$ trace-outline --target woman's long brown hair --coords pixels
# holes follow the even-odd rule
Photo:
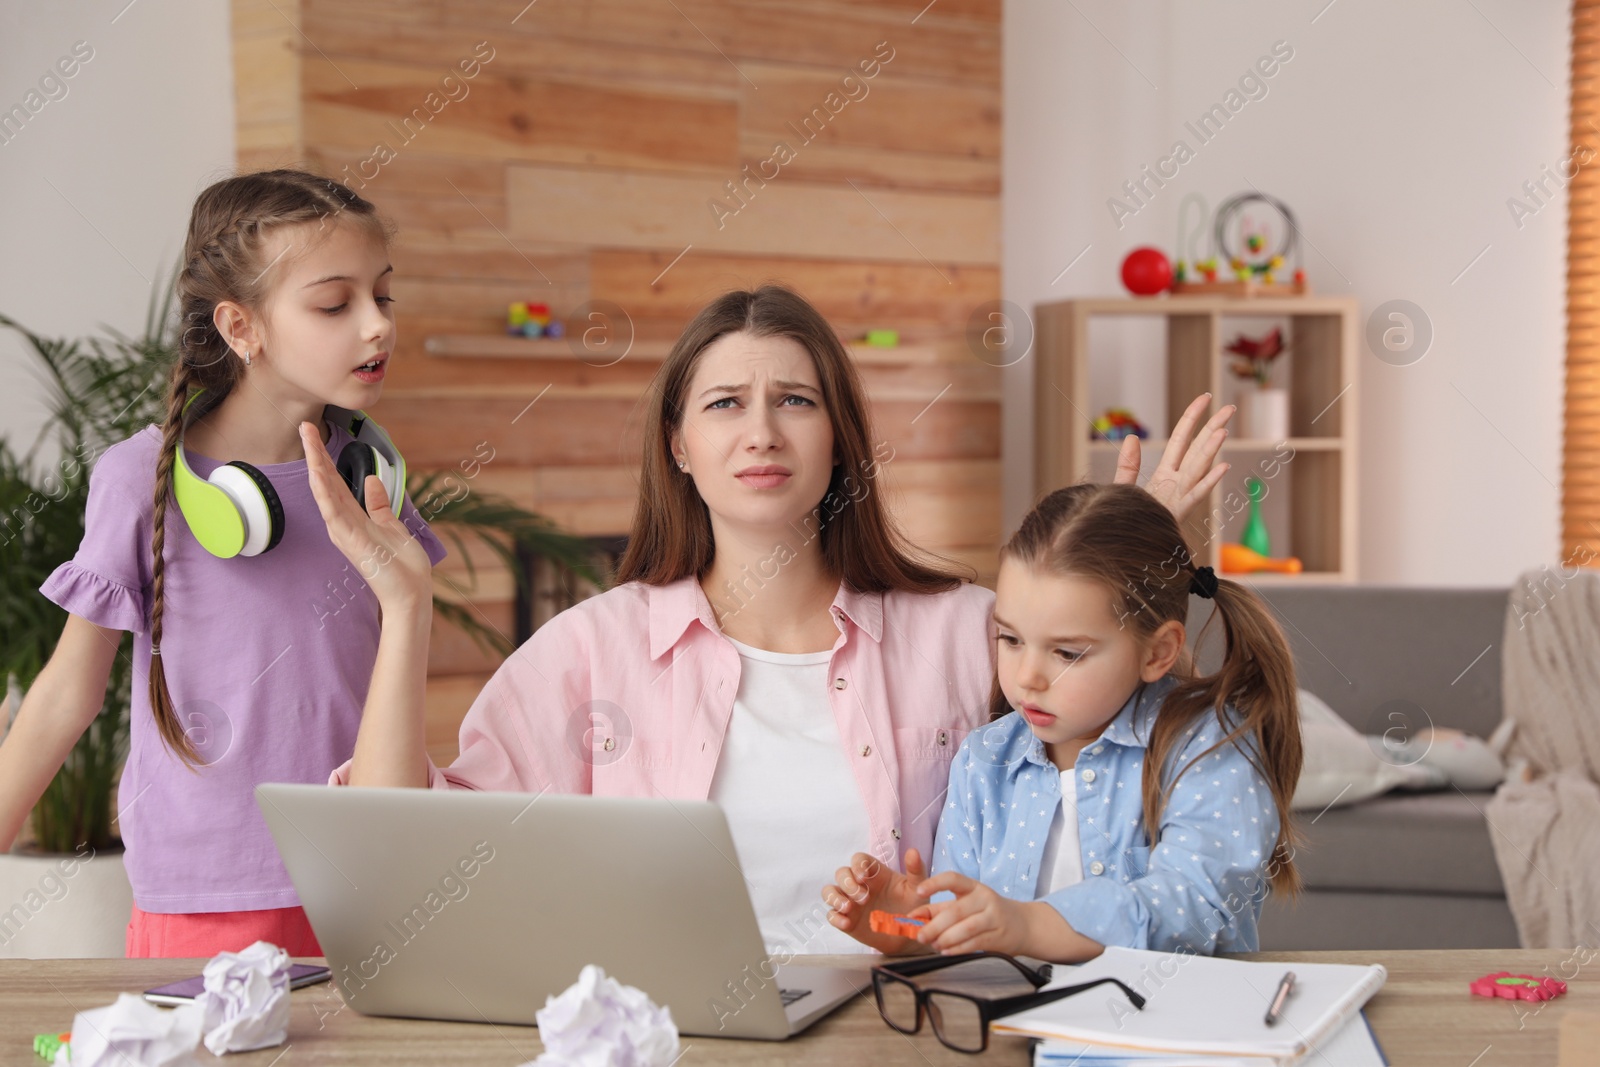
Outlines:
[[[1142,775],[1145,828],[1150,845],[1157,841],[1161,814],[1180,777],[1218,747],[1234,743],[1268,783],[1280,817],[1279,835],[1266,872],[1273,890],[1294,894],[1301,883],[1293,862],[1295,833],[1289,805],[1303,765],[1295,667],[1286,638],[1266,605],[1243,585],[1218,577],[1214,598],[1216,610],[1201,632],[1220,616],[1225,636],[1224,658],[1218,673],[1198,678],[1190,652],[1183,650],[1172,672],[1182,680],[1165,696],[1152,728]],[[1001,551],[1001,556],[1046,573],[1076,576],[1100,582],[1110,592],[1117,617],[1144,642],[1166,621],[1186,622],[1195,567],[1173,514],[1146,491],[1129,485],[1079,484],[1051,492],[1035,507]],[[1188,728],[1207,714],[1215,717],[1226,736],[1182,767],[1172,767]],[[996,718],[1011,711],[997,684],[990,713]],[[1230,724],[1223,707],[1232,705],[1239,719]]]
[[[870,484],[878,473],[864,389],[850,356],[825,318],[798,294],[781,286],[767,285],[752,291],[730,291],[708,304],[686,326],[653,381],[647,403],[640,494],[627,547],[618,567],[616,581],[663,585],[690,576],[701,578],[710,570],[715,551],[709,512],[691,477],[680,470],[672,459],[671,439],[684,420],[683,399],[704,350],[722,336],[741,332],[760,337],[776,336],[794,339],[811,355],[817,371],[839,461],[823,499],[811,513],[828,571],[857,592],[908,591],[930,594],[954,588],[968,577],[917,558],[886,510],[879,484]]]
[[[328,232],[343,219],[364,227],[386,245],[393,234],[374,206],[338,182],[297,170],[274,170],[233,177],[213,184],[200,194],[192,209],[181,270],[176,280],[182,331],[167,390],[168,402],[154,488],[153,580],[150,628],[153,649],[159,649],[163,633],[165,560],[164,553],[165,518],[172,495],[172,473],[187,401],[194,390],[205,390],[204,410],[213,410],[243,378],[244,364],[215,327],[214,316],[218,303],[229,300],[258,313],[265,309],[273,282],[283,275],[285,259],[269,265],[262,253],[267,235],[279,227],[317,223],[317,230],[307,230],[309,242]],[[169,653],[152,655],[148,678],[151,709],[163,742],[191,768],[202,761],[187,736],[168,687],[164,669]]]

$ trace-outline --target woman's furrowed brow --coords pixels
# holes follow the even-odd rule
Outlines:
[[[741,394],[749,391],[750,387],[749,383],[714,385],[704,390],[698,395],[702,398],[717,393]],[[791,381],[774,381],[772,384],[775,389],[793,392],[806,392],[821,396],[819,388],[801,382]]]

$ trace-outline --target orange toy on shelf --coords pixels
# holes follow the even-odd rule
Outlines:
[[[1223,573],[1240,573],[1274,572],[1289,574],[1297,574],[1303,571],[1302,561],[1296,557],[1277,559],[1266,557],[1240,544],[1224,543],[1222,547],[1221,560]]]

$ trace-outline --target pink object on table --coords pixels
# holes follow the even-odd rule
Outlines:
[[[1553,978],[1537,978],[1527,975],[1518,975],[1503,971],[1487,975],[1472,982],[1469,988],[1474,995],[1532,1001],[1544,1001],[1565,994],[1567,990],[1566,984]]]

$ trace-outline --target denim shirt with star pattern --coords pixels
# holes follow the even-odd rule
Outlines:
[[[1280,819],[1269,785],[1239,745],[1253,743],[1248,734],[1207,753],[1226,733],[1214,712],[1200,715],[1180,735],[1163,783],[1181,772],[1161,816],[1157,840],[1151,844],[1144,829],[1142,777],[1149,738],[1163,699],[1179,680],[1170,674],[1154,683],[1142,683],[1095,741],[1082,748],[1069,775],[1063,776],[1021,714],[1015,711],[969,734],[952,762],[946,802],[937,832],[932,872],[959,871],[1013,900],[1034,901],[1047,837],[1059,807],[1063,780],[1075,786],[1083,879],[1039,898],[1054,907],[1078,933],[1108,946],[1203,953],[1257,951],[1258,923]],[[1237,712],[1227,706],[1229,727],[1237,723]]]

